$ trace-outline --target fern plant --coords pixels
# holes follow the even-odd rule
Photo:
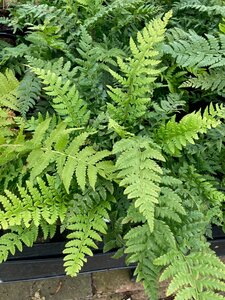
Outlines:
[[[159,281],[169,280],[167,295],[179,299],[202,300],[223,299],[225,274],[223,265],[210,248],[207,239],[211,237],[213,224],[224,228],[225,176],[224,99],[224,1],[218,0],[171,1],[117,0],[102,1],[98,0],[57,1],[41,0],[35,4],[31,1],[20,1],[9,6],[9,17],[0,19],[1,23],[12,28],[16,39],[15,46],[4,42],[0,48],[0,224],[2,234],[0,238],[0,262],[7,260],[8,255],[22,250],[25,245],[31,247],[40,235],[45,239],[53,237],[58,227],[67,237],[64,252],[64,266],[68,275],[76,276],[95,249],[103,242],[105,251],[117,248],[116,257],[125,254],[127,263],[135,263],[137,280],[143,282],[147,295],[154,300],[159,299],[158,293]]]

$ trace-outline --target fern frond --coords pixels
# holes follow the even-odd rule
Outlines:
[[[194,88],[199,88],[203,90],[210,90],[217,93],[219,95],[224,96],[225,92],[225,85],[224,80],[225,82],[225,75],[224,77],[225,70],[222,68],[218,69],[209,70],[209,72],[205,72],[195,77],[189,79],[185,82],[180,85],[181,88],[191,87]]]
[[[164,159],[158,147],[150,140],[143,138],[131,138],[129,139],[123,139],[114,145],[113,153],[117,154],[118,156],[116,164],[116,168],[118,172],[117,178],[120,179],[120,186],[125,187],[124,193],[131,199],[135,199],[135,205],[147,220],[151,231],[153,231],[154,225],[154,216],[155,204],[157,204],[160,191],[160,186],[162,170],[156,161],[163,161]]]
[[[64,34],[69,31],[74,23],[73,15],[68,15],[65,9],[61,9],[56,7],[52,5],[42,4],[36,5],[32,3],[28,3],[22,4],[21,3],[16,6],[10,9],[10,21],[8,22],[8,26],[13,27],[15,33],[18,30],[23,30],[24,26],[29,26],[32,24],[40,24],[46,21],[53,24],[61,29],[61,34]]]
[[[205,5],[199,1],[198,0],[190,1],[185,0],[184,2],[183,0],[179,2],[174,4],[173,6],[175,11],[180,11],[188,9],[195,10],[200,12],[204,12],[208,14],[209,15],[220,15],[225,16],[225,7],[221,5]]]
[[[0,224],[1,228],[6,229],[16,225],[23,225],[28,228],[30,228],[32,221],[37,228],[39,226],[42,218],[48,223],[51,224],[55,223],[58,218],[62,221],[65,217],[67,210],[68,203],[68,199],[65,194],[63,196],[63,189],[57,190],[54,178],[47,176],[48,185],[47,186],[42,179],[38,178],[37,179],[38,186],[36,187],[29,181],[26,182],[26,187],[18,186],[18,196],[14,194],[9,190],[5,190],[5,196],[0,194],[0,202],[2,206],[0,213],[1,218]]]
[[[220,115],[224,108],[217,106],[215,110],[211,104],[209,109],[207,108],[202,116],[200,111],[188,114],[181,119],[179,123],[175,121],[175,116],[171,118],[171,119],[166,125],[161,127],[157,133],[158,138],[160,139],[164,150],[169,153],[173,154],[178,155],[182,148],[189,144],[194,144],[194,141],[199,138],[199,134],[206,133],[208,129],[217,127],[221,122],[215,118],[216,114]]]
[[[59,58],[55,60],[44,60],[29,56],[26,56],[26,58],[30,67],[34,68],[38,68],[46,71],[46,72],[50,71],[51,73],[55,73],[57,76],[62,77],[64,82],[66,82],[69,78],[69,80],[73,81],[75,76],[77,72],[76,68],[72,68],[72,65],[70,61],[65,62],[64,58],[62,57]]]
[[[41,89],[41,85],[39,79],[30,72],[27,72],[17,89],[19,111],[23,117],[24,118],[26,117],[26,113],[28,112],[30,108],[34,107],[35,103],[36,103],[40,96]]]
[[[107,174],[111,167],[110,160],[108,163],[102,160],[111,154],[108,150],[97,151],[91,146],[86,146],[86,141],[89,135],[88,133],[83,133],[74,138],[69,143],[70,134],[75,130],[65,128],[68,126],[63,122],[59,123],[51,132],[50,135],[45,135],[50,123],[50,119],[47,119],[38,126],[33,136],[33,139],[28,142],[32,150],[27,159],[29,168],[31,169],[31,178],[33,179],[40,175],[50,164],[55,164],[58,173],[68,193],[73,176],[75,175],[78,184],[83,191],[84,191],[87,179],[94,190],[97,179],[97,173],[106,178]]]
[[[192,252],[188,255],[184,255],[177,250],[173,250],[155,260],[155,264],[166,267],[160,278],[161,281],[171,279],[167,291],[167,296],[174,294],[176,294],[175,299],[179,300],[188,299],[199,299],[199,297],[203,299],[224,299],[224,297],[220,297],[217,291],[225,291],[225,285],[223,281],[225,278],[225,268],[223,263],[216,257],[214,253],[206,249],[200,252]]]
[[[148,225],[142,225],[131,229],[125,236],[126,243],[126,247],[125,251],[128,255],[127,263],[138,263],[134,274],[137,275],[137,281],[141,281],[143,283],[145,290],[152,300],[158,300],[158,281],[160,274],[161,268],[153,264],[153,262],[157,256],[155,253],[161,253],[160,249],[158,248],[157,244],[154,243],[153,238],[150,234]]]
[[[105,220],[105,219],[109,219],[108,212],[110,208],[110,203],[107,201],[101,201],[96,205],[87,211],[81,209],[81,211],[76,213],[74,211],[72,217],[70,214],[69,224],[67,228],[70,232],[67,237],[69,240],[66,244],[63,253],[66,254],[64,258],[64,264],[66,271],[67,275],[76,276],[81,269],[84,264],[87,260],[86,255],[91,256],[93,255],[92,249],[97,249],[96,241],[101,241],[102,239],[101,234],[105,234],[107,226]]]
[[[207,34],[203,37],[197,34],[195,31],[191,30],[190,29],[188,33],[180,29],[175,29],[170,30],[171,34],[174,38],[169,44],[164,46],[165,53],[169,54],[175,59],[178,66],[187,67],[193,67],[197,68],[210,66],[214,68],[220,66],[225,66],[224,48],[225,50],[225,36],[221,34],[217,37]]]
[[[170,249],[174,249],[176,243],[172,232],[168,225],[166,225],[163,221],[155,220],[155,229],[153,233],[151,233],[147,224],[146,224],[133,228],[125,235],[126,245],[125,253],[127,253],[128,255],[127,263],[137,263],[137,267],[135,271],[135,275],[137,275],[137,281],[143,282],[145,290],[151,299],[158,300],[157,293],[158,295],[158,281],[161,271],[161,267],[154,264],[155,259]]]
[[[138,32],[137,37],[137,43],[134,42],[133,38],[130,39],[130,49],[133,56],[125,61],[120,58],[116,59],[120,70],[124,73],[124,77],[112,70],[108,70],[111,74],[121,86],[121,88],[114,88],[108,85],[109,91],[109,95],[115,103],[115,105],[108,103],[108,109],[110,116],[117,121],[123,120],[123,123],[133,124],[134,121],[144,115],[150,101],[150,96],[152,93],[153,83],[162,71],[158,66],[160,62],[160,55],[159,46],[164,38],[165,28],[171,15],[170,11],[162,20],[158,18],[148,24],[142,32]]]
[[[3,234],[0,238],[0,261],[1,263],[7,260],[8,257],[10,253],[14,255],[17,248],[21,252],[23,248],[23,242],[26,246],[31,247],[36,240],[38,236],[38,229],[36,226],[32,225],[28,229],[21,226],[17,226],[14,228],[12,228],[12,232],[7,233]]]
[[[6,74],[0,73],[0,105],[1,107],[5,107],[14,110],[18,110],[18,107],[16,93],[17,87],[19,86],[19,82],[11,70],[8,70],[4,73]]]
[[[182,200],[179,194],[171,188],[163,186],[162,188],[161,186],[161,191],[159,199],[159,206],[156,207],[155,214],[156,218],[162,219],[163,220],[176,222],[180,223],[181,221],[181,216],[186,215],[186,212],[182,204]]]
[[[95,25],[94,24],[98,22],[104,18],[106,18],[116,12],[125,9],[127,9],[134,6],[137,3],[143,2],[139,0],[125,0],[121,2],[120,0],[116,0],[106,6],[103,5],[99,6],[99,8],[95,15],[87,18],[84,23],[84,25],[87,29],[88,28]]]
[[[69,79],[65,82],[62,76],[59,76],[53,71],[37,68],[30,67],[32,71],[39,77],[46,86],[44,89],[46,92],[46,94],[53,97],[52,101],[52,105],[56,112],[59,116],[65,118],[65,121],[73,127],[74,126],[79,127],[86,124],[89,118],[90,113],[87,109],[87,107],[83,100],[79,99],[79,94],[76,87]]]
[[[152,104],[154,109],[156,113],[162,115],[162,113],[166,117],[170,115],[178,112],[181,110],[183,110],[186,105],[186,102],[182,99],[182,95],[181,94],[173,93],[169,93],[166,99],[162,99],[160,102],[160,104],[156,102],[153,102]],[[159,119],[158,115],[157,116]]]
[[[2,152],[0,156],[0,162],[2,165],[11,161],[20,155],[27,155],[27,166],[30,171],[30,178],[33,180],[40,175],[50,166],[58,173],[68,193],[74,175],[80,188],[84,190],[88,181],[94,190],[97,179],[97,175],[107,178],[112,172],[112,162],[103,159],[107,157],[112,153],[107,150],[96,151],[92,146],[87,146],[86,141],[90,133],[83,133],[75,137],[74,136],[74,132],[76,129],[67,128],[67,124],[65,122],[61,122],[56,126],[49,117],[47,119],[38,124],[33,134],[32,139],[26,141],[22,132],[13,143],[0,145]]]

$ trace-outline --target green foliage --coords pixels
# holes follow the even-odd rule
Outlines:
[[[2,145],[1,148],[6,151],[3,156],[7,156],[6,163],[12,160],[17,156],[26,153],[27,157],[28,168],[30,171],[30,177],[32,181],[38,176],[43,175],[47,168],[50,167],[56,170],[68,192],[70,187],[73,176],[75,175],[79,186],[84,191],[87,180],[86,177],[88,177],[88,181],[94,190],[98,173],[105,178],[111,169],[111,163],[103,160],[103,159],[111,154],[108,150],[97,151],[91,146],[85,145],[89,133],[83,133],[70,140],[72,134],[74,129],[67,128],[66,123],[60,122],[56,127],[52,127],[51,119],[47,119],[38,125],[31,140],[27,141],[22,140],[21,143],[17,142],[15,149],[15,144],[7,145]],[[47,131],[51,130],[50,133]]]
[[[29,72],[24,76],[24,77],[17,89],[18,100],[19,111],[25,119],[26,115],[30,109],[34,107],[36,103],[39,99],[40,98],[41,86],[40,82],[37,77],[33,74]]]
[[[189,143],[193,144],[195,139],[198,139],[200,134],[206,133],[209,129],[217,127],[221,122],[214,117],[223,114],[223,108],[218,107],[215,111],[212,105],[210,108],[205,110],[205,111],[202,117],[200,110],[199,112],[194,112],[185,116],[177,123],[175,120],[175,116],[168,121],[165,126],[162,126],[157,133],[157,137],[162,141],[163,147],[164,150],[172,154],[179,154],[180,150],[184,147]]]
[[[191,1],[181,1],[177,3],[175,3],[174,8],[180,11],[189,9],[193,9],[198,11],[200,12],[204,12],[210,15],[212,14],[215,15],[220,15],[225,16],[225,7],[221,5],[211,5],[211,3],[209,3],[214,1],[207,1],[209,2],[208,4],[210,5],[204,5],[208,2],[206,1],[193,0]]]
[[[14,135],[13,129],[15,113],[13,112],[19,110],[17,98],[17,89],[19,85],[19,82],[14,75],[12,71],[8,70],[6,70],[5,74],[1,73],[0,74],[0,144],[5,142],[7,138],[8,137]]]
[[[12,71],[8,70],[7,70],[5,74],[0,73],[0,96],[1,98],[0,103],[1,107],[5,107],[14,110],[18,110],[16,95],[16,90],[19,84],[18,80],[17,80]]]
[[[60,117],[64,118],[66,122],[72,126],[76,126],[78,127],[86,124],[89,118],[89,112],[87,111],[87,107],[83,101],[79,98],[79,94],[75,85],[68,79],[65,83],[62,76],[58,76],[52,69],[52,71],[44,69],[36,68],[31,68],[32,72],[34,72],[42,81],[46,85],[44,89],[46,92],[46,94],[53,97],[52,101],[52,105],[55,111]]]
[[[219,259],[215,257],[213,253],[203,249],[201,252],[192,252],[191,254],[185,255],[176,250],[172,250],[166,254],[156,259],[155,262],[158,265],[165,266],[166,268],[160,277],[161,282],[162,281],[173,278],[167,290],[167,296],[174,294],[176,294],[175,299],[180,300],[187,299],[223,299],[225,298],[217,293],[218,290],[223,291],[225,290],[225,285],[223,281],[225,270],[224,264]]]
[[[32,221],[36,227],[39,227],[42,217],[48,224],[54,224],[58,218],[62,221],[64,220],[67,208],[66,206],[68,199],[66,202],[66,195],[63,195],[63,190],[58,189],[55,187],[56,183],[53,177],[47,177],[48,187],[42,179],[37,178],[38,188],[33,186],[32,182],[26,181],[26,188],[18,186],[18,196],[12,193],[8,190],[5,190],[5,196],[2,194],[0,200],[2,208],[0,212],[1,218],[1,229],[7,229],[16,225],[22,225],[28,228],[30,228]]]
[[[36,240],[38,236],[38,229],[36,226],[32,225],[28,229],[21,226],[17,226],[14,228],[12,228],[12,232],[3,234],[0,238],[0,262],[3,262],[7,260],[9,254],[10,252],[13,256],[15,253],[16,249],[17,249],[22,252],[23,246],[23,242],[27,247],[32,247],[33,244]]]
[[[84,265],[89,255],[93,255],[98,247],[103,244],[104,251],[117,250],[115,257],[126,254],[127,262],[136,264],[135,276],[144,284],[147,295],[154,300],[158,299],[158,284],[160,280],[169,279],[167,294],[179,299],[225,299],[219,292],[224,291],[225,268],[210,249],[206,237],[212,237],[212,225],[224,227],[225,178],[224,97],[225,36],[224,31],[224,0],[195,0],[189,1],[153,0],[93,0],[55,0],[23,1],[13,2],[7,8],[10,16],[0,18],[0,23],[13,29],[15,40],[7,39],[0,42],[0,262],[5,261],[10,253],[14,255],[16,250],[22,251],[24,245],[31,247],[38,237],[51,239],[59,230],[67,236],[64,252],[64,265],[68,275],[76,276]]]
[[[213,92],[215,92],[219,95],[223,96],[224,94],[225,89],[224,78],[224,70],[225,69],[222,68],[218,69],[210,70],[207,72],[205,72],[201,74],[198,74],[197,77],[193,77],[189,79],[180,86],[185,88],[188,87],[197,88],[195,89],[209,90]]]
[[[154,228],[154,207],[158,200],[160,189],[159,185],[161,180],[160,176],[162,172],[161,168],[155,160],[164,161],[164,157],[162,156],[159,148],[150,140],[143,138],[136,138],[132,139],[123,139],[115,144],[114,147],[113,153],[119,154],[116,164],[116,168],[118,172],[117,178],[120,178],[120,186],[125,187],[124,193],[128,195],[128,199],[135,199],[135,205],[147,220],[151,232]]]
[[[164,48],[165,53],[170,54],[176,61],[179,66],[186,67],[210,67],[212,68],[224,66],[224,59],[225,35],[219,35],[219,37],[210,34],[206,34],[205,37],[199,35],[194,31],[190,29],[188,33],[180,29],[171,29],[171,35],[173,40],[167,45]]]
[[[160,62],[160,53],[158,50],[158,45],[164,40],[165,28],[171,15],[171,12],[164,16],[164,20],[158,19],[151,22],[144,28],[143,32],[138,32],[137,37],[138,42],[137,45],[131,37],[130,42],[130,49],[133,56],[125,62],[120,58],[117,59],[117,63],[124,75],[124,77],[112,70],[110,70],[111,75],[116,79],[121,86],[121,88],[114,88],[109,86],[110,91],[108,93],[112,99],[117,105],[115,106],[110,103],[108,105],[108,112],[113,119],[120,120],[124,123],[132,124],[137,119],[144,115],[150,102],[149,98],[151,94],[151,89],[153,88],[153,84],[157,77],[162,71],[158,66]]]
[[[87,211],[78,208],[78,212],[73,211],[70,216],[69,223],[66,227],[71,232],[66,236],[69,240],[66,244],[63,253],[66,254],[64,261],[64,265],[66,269],[67,274],[71,276],[76,276],[79,272],[84,264],[87,260],[86,255],[93,256],[93,249],[98,248],[95,241],[102,241],[101,234],[106,234],[106,229],[107,227],[105,219],[109,218],[107,211],[110,209],[110,204],[106,199],[102,199],[100,202],[94,205]]]

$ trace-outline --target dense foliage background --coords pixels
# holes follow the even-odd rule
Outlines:
[[[14,253],[16,248],[22,251],[23,243],[31,247],[38,236],[53,237],[57,227],[66,232],[68,241],[64,250],[67,275],[75,276],[102,239],[104,243],[104,250],[118,249],[116,257],[126,253],[128,263],[136,263],[137,280],[142,281],[150,299],[157,299],[158,280],[171,279],[167,292],[178,300],[193,299],[225,299],[218,291],[225,291],[225,267],[210,249],[207,240],[214,224],[224,227],[225,151],[224,145],[225,45],[225,2],[217,0],[174,1],[118,0],[85,0],[41,1],[3,1],[9,15],[0,17],[1,28],[11,28],[16,39],[12,41],[3,37],[0,41],[0,171],[0,225],[3,233],[0,239],[0,261],[6,260],[9,252]]]

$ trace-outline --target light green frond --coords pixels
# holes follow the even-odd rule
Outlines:
[[[18,186],[18,196],[14,194],[8,190],[5,190],[5,195],[0,195],[0,201],[2,205],[2,209],[0,210],[1,222],[1,228],[6,229],[16,225],[23,225],[29,229],[32,221],[37,228],[40,224],[42,218],[49,224],[54,224],[58,218],[62,221],[64,220],[67,209],[68,203],[65,193],[63,196],[63,189],[57,190],[55,186],[55,180],[49,176],[47,177],[48,183],[47,185],[43,180],[39,178],[37,179],[38,185],[35,187],[31,182],[27,181],[26,183],[26,187],[22,187]]]
[[[166,267],[159,280],[163,281],[172,278],[167,289],[167,296],[174,294],[176,294],[175,299],[225,299],[216,293],[219,290],[223,291],[225,288],[223,281],[225,278],[225,268],[223,263],[216,257],[214,253],[204,248],[201,252],[192,252],[188,255],[184,255],[176,249],[156,259],[154,264]]]
[[[171,118],[171,119],[167,124],[163,126],[158,130],[157,135],[161,142],[165,151],[174,155],[179,155],[180,151],[188,144],[194,144],[197,139],[199,138],[199,134],[205,133],[211,128],[215,128],[221,123],[219,119],[214,117],[222,115],[224,110],[224,108],[217,106],[215,110],[211,104],[210,108],[205,109],[203,116],[200,111],[191,113],[185,116],[178,122],[175,121],[175,116]]]
[[[66,271],[67,275],[76,276],[79,272],[84,264],[87,260],[86,256],[92,256],[93,254],[92,249],[97,249],[96,241],[101,241],[102,239],[101,235],[106,233],[107,226],[105,220],[105,219],[109,219],[108,212],[110,208],[110,202],[102,200],[87,211],[81,209],[78,213],[73,212],[69,219],[69,225],[66,226],[70,233],[66,236],[69,240],[66,244],[63,252],[65,255],[64,260],[64,264]]]
[[[27,246],[31,247],[36,240],[38,236],[38,228],[32,224],[29,229],[18,226],[16,228],[12,228],[12,232],[6,233],[0,236],[0,261],[1,263],[5,261],[6,261],[9,255],[10,254],[14,255],[16,250],[22,251],[23,249],[23,243]]]
[[[160,152],[160,149],[149,140],[144,138],[132,138],[128,139],[123,139],[115,144],[113,152],[118,155],[116,164],[116,168],[118,172],[117,178],[120,179],[120,185],[125,188],[124,192],[129,199],[133,199],[135,201],[135,205],[147,220],[151,231],[153,231],[154,225],[154,216],[155,206],[158,202],[162,170],[156,161],[163,161],[164,159]]]
[[[161,70],[158,66],[160,63],[160,45],[163,41],[167,23],[171,16],[171,11],[164,16],[163,21],[159,18],[152,21],[144,28],[142,32],[138,32],[137,36],[137,40],[136,44],[132,38],[130,40],[130,48],[132,55],[129,59],[123,61],[120,57],[116,60],[119,67],[124,75],[120,75],[114,71],[109,69],[109,73],[117,80],[121,87],[117,88],[108,85],[109,91],[109,95],[115,104],[108,103],[108,111],[111,117],[118,122],[132,124],[137,119],[144,115],[150,102],[150,98],[153,88],[153,83],[160,74]]]
[[[15,76],[11,70],[8,70],[4,73],[6,74],[0,73],[0,106],[9,108],[10,109],[14,110],[18,110],[18,107],[16,95],[16,90],[19,85],[19,81],[17,80]]]

